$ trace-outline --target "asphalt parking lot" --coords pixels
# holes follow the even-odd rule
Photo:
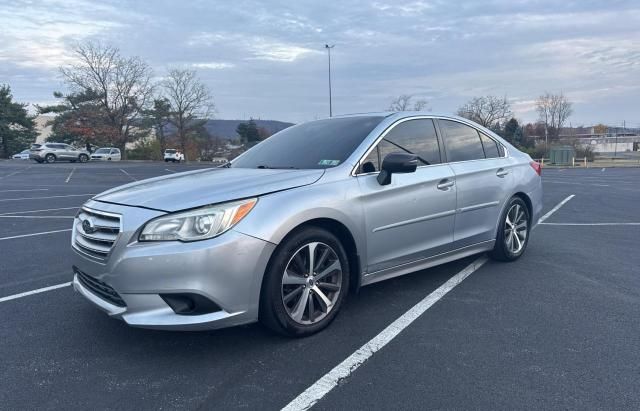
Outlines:
[[[281,409],[453,276],[477,260],[477,256],[366,287],[351,297],[331,327],[309,338],[294,340],[276,336],[257,324],[209,332],[180,333],[134,329],[104,315],[66,285],[70,280],[70,227],[73,216],[84,201],[107,188],[150,177],[193,169],[202,166],[147,163],[36,164],[25,161],[0,161],[0,409]],[[525,256],[513,264],[487,262],[405,328],[317,402],[314,409],[640,409],[640,168],[590,169],[544,169],[544,213],[554,211],[534,230]]]

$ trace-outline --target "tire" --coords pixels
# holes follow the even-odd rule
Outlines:
[[[85,154],[80,154],[78,158],[79,162],[82,163],[87,163],[85,162],[89,161],[89,157]]]
[[[334,320],[346,298],[349,288],[350,272],[347,255],[339,239],[330,232],[321,228],[310,226],[290,234],[275,250],[266,271],[260,298],[260,320],[263,325],[276,332],[291,337],[303,337],[311,335],[325,328]],[[309,250],[314,250],[315,269],[313,275],[309,275]]]
[[[528,243],[531,226],[530,221],[530,212],[525,202],[520,197],[512,197],[509,201],[505,209],[500,218],[494,249],[488,255],[495,260],[509,262],[514,261],[521,257],[526,249]],[[511,223],[515,220],[515,224]]]
[[[164,159],[165,163],[168,163],[169,161],[169,159]]]
[[[45,157],[45,161],[48,163],[54,163],[56,160],[56,156],[52,154],[47,154]]]

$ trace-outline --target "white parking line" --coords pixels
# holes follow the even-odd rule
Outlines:
[[[25,171],[29,169],[34,166],[28,166],[27,168],[20,170],[18,170],[5,176],[0,176],[0,179],[7,177],[9,177],[21,172]]]
[[[42,209],[38,210],[20,211],[1,213],[0,214],[1,215],[9,215],[24,214],[40,212],[49,211],[68,210],[75,209],[79,209],[79,207],[66,207],[62,208]]]
[[[585,183],[567,182],[565,181],[551,180],[546,179],[542,181],[545,183],[556,184],[582,185],[597,186],[604,187],[608,187],[611,185],[605,184],[589,183]]]
[[[47,191],[50,189],[13,189],[11,190],[0,190],[0,192],[22,192],[39,191]]]
[[[31,200],[49,199],[56,198],[74,197],[83,196],[90,196],[97,195],[94,193],[88,193],[84,194],[80,194],[62,195],[54,196],[40,197],[18,198],[4,199],[0,199],[0,202],[12,201]]]
[[[557,211],[565,204],[575,196],[574,193],[563,200],[552,209],[544,215],[539,219],[538,224],[542,223],[547,219],[554,213]]]
[[[76,167],[74,167],[69,174],[65,181],[65,183],[68,183],[70,180],[72,176],[76,169]]]
[[[370,358],[373,354],[381,349],[418,318],[427,310],[487,261],[487,257],[483,255],[477,259],[464,269],[452,277],[446,282],[406,312],[373,338],[313,384],[286,406],[282,411],[306,410],[310,408],[334,388],[338,385],[340,381],[348,377],[361,365]]]
[[[120,171],[122,171],[125,175],[129,176],[132,180],[136,181],[138,180],[123,169],[120,169]]]
[[[0,298],[0,303],[3,302],[21,298],[24,297],[35,294],[37,294],[53,290],[70,286],[73,283],[71,282],[64,283],[55,285],[34,290],[29,291]]]
[[[612,222],[610,223],[541,223],[542,225],[565,226],[627,226],[625,225],[634,226],[640,226],[640,222]]]
[[[5,240],[15,239],[28,237],[37,236],[55,233],[65,232],[72,231],[72,229],[64,229],[62,230],[58,230],[43,232],[13,236],[5,237],[0,237],[0,241]]]

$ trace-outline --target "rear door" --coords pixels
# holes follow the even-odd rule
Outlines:
[[[361,193],[360,199],[364,211],[367,240],[366,259],[369,273],[375,272],[432,256],[450,250],[452,240],[456,202],[456,190],[453,170],[442,162],[440,144],[432,118],[406,120],[395,124],[385,135],[361,163],[357,177]],[[380,185],[377,180],[381,164],[387,154],[394,152],[413,153],[420,157],[419,166],[414,173],[394,174],[389,185]]]
[[[460,248],[491,240],[495,238],[500,211],[509,194],[512,176],[510,167],[503,156],[504,148],[497,142],[490,137],[470,126],[454,120],[444,119],[439,119],[438,123],[442,132],[448,161],[455,174],[456,183],[458,192],[454,234],[454,248]]]
[[[65,160],[67,159],[64,148],[64,144],[54,144],[50,143],[45,146],[49,149],[46,151],[49,151],[55,155],[57,159],[61,160]]]
[[[68,161],[69,160],[77,159],[79,155],[79,151],[73,147],[69,145],[64,145],[64,149],[65,157]]]

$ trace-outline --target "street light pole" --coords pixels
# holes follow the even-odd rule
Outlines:
[[[331,75],[331,49],[336,46],[335,45],[331,45],[325,44],[325,48],[327,49],[328,53],[328,74],[329,96],[329,112],[331,118],[332,116],[332,96]]]

